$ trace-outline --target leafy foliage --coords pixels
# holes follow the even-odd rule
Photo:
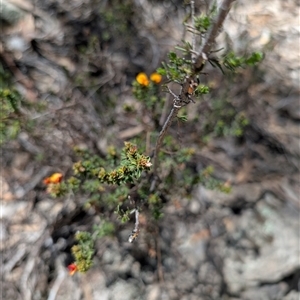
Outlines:
[[[163,215],[163,208],[166,201],[172,196],[170,191],[187,197],[195,183],[211,189],[217,189],[226,193],[230,192],[230,186],[218,180],[213,177],[213,168],[209,166],[197,173],[187,166],[195,160],[196,152],[195,148],[180,146],[177,140],[170,135],[166,135],[163,144],[163,151],[159,152],[160,165],[159,184],[153,191],[151,187],[151,182],[156,175],[151,173],[152,162],[149,156],[143,154],[145,148],[143,136],[135,137],[136,143],[130,142],[125,142],[123,150],[119,151],[113,147],[108,147],[106,157],[101,157],[79,148],[75,150],[80,159],[73,166],[74,176],[65,181],[59,182],[51,182],[46,190],[54,196],[61,196],[70,191],[83,193],[88,200],[84,203],[86,209],[92,208],[103,217],[100,225],[94,227],[94,233],[82,232],[76,235],[77,244],[72,249],[76,267],[81,272],[85,272],[91,267],[94,250],[94,243],[95,239],[114,233],[116,227],[112,222],[104,221],[106,217],[114,213],[120,223],[128,222],[133,208],[135,212],[143,208],[149,220],[159,220]],[[210,88],[203,82],[199,82],[199,74],[196,75],[191,57],[195,54],[191,44],[187,41],[183,41],[181,46],[176,47],[177,51],[171,51],[168,56],[168,62],[163,62],[160,68],[149,76],[143,72],[138,74],[132,85],[132,92],[136,99],[140,103],[142,115],[146,114],[157,125],[161,111],[165,103],[165,99],[162,95],[161,87],[162,76],[166,77],[168,82],[173,82],[183,86],[188,78],[192,80],[186,92],[188,101],[194,102],[193,97],[199,98],[206,94],[210,93]],[[203,120],[205,136],[224,136],[228,135],[241,136],[249,121],[243,112],[237,112],[230,101],[223,99],[214,99],[211,104],[211,111],[209,116]],[[257,52],[249,55],[238,56],[231,51],[222,57],[213,56],[209,52],[207,60],[214,67],[218,68],[223,72],[223,67],[233,72],[239,68],[258,63],[263,57],[262,53]],[[216,8],[214,5],[209,14],[195,17],[195,30],[201,38],[207,33],[212,25],[212,19],[216,12]],[[115,16],[110,12],[111,7],[106,11],[100,12],[107,24],[116,24]],[[130,1],[120,8],[119,14],[130,12]],[[114,25],[114,30],[120,33],[127,29]],[[178,120],[187,122],[187,118],[179,113]],[[88,48],[93,48],[99,42],[95,39]],[[105,40],[112,38],[109,31]],[[131,107],[127,106],[124,110],[131,112]],[[175,94],[168,89],[172,96],[176,98]],[[119,1],[112,2],[120,5]],[[139,232],[136,227],[134,233]],[[157,129],[154,125],[151,129]],[[158,136],[154,132],[152,136]]]
[[[227,68],[232,71],[236,71],[237,68],[245,67],[246,66],[252,66],[260,62],[263,58],[263,53],[259,52],[254,52],[252,53],[248,56],[238,56],[233,52],[231,51],[225,55],[223,59],[222,64]]]
[[[206,33],[209,28],[211,24],[211,19],[208,15],[202,14],[201,15],[195,18],[195,29],[201,33]]]
[[[83,273],[87,272],[92,266],[93,265],[94,245],[94,240],[92,236],[89,232],[78,232],[75,236],[75,238],[78,243],[78,244],[73,246],[72,249],[72,253],[75,259],[76,264],[78,271],[82,272]]]

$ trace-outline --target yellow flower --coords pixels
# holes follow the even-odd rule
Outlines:
[[[62,181],[63,175],[60,173],[55,173],[51,175],[51,176],[44,179],[43,182],[45,185],[54,184],[60,183]]]
[[[147,86],[149,85],[149,80],[146,74],[142,72],[138,74],[136,78],[136,80],[140,85]]]
[[[156,73],[152,73],[150,76],[150,80],[156,83],[157,84],[161,82],[162,78],[162,76],[160,74]]]

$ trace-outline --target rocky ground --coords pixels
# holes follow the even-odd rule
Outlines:
[[[149,300],[170,299],[198,300],[217,299],[297,300],[300,296],[299,203],[300,190],[299,163],[300,154],[299,55],[299,4],[295,1],[237,1],[224,26],[224,32],[219,38],[220,43],[229,40],[235,50],[248,49],[265,51],[265,59],[258,69],[242,72],[237,85],[230,86],[230,92],[237,106],[243,109],[250,121],[242,141],[231,137],[214,138],[197,152],[197,168],[213,164],[217,178],[227,181],[234,187],[229,195],[209,190],[200,185],[193,188],[191,200],[173,195],[164,208],[164,217],[153,232],[142,231],[138,241],[132,244],[127,243],[132,227],[121,227],[114,237],[107,237],[98,241],[94,267],[85,275],[69,276],[66,267],[70,260],[70,249],[75,231],[87,229],[99,221],[99,216],[83,211],[78,204],[85,200],[71,195],[62,199],[52,199],[45,191],[42,180],[54,170],[70,176],[74,158],[72,146],[84,145],[102,153],[108,144],[121,145],[123,140],[142,130],[134,120],[127,120],[121,110],[123,103],[133,101],[130,84],[139,71],[153,72],[169,50],[181,40],[184,30],[181,22],[188,10],[180,1],[128,1],[135,5],[127,28],[129,33],[124,34],[119,27],[108,28],[105,22],[96,18],[96,11],[108,11],[107,1],[78,0],[74,1],[54,0],[3,0],[6,6],[13,5],[17,6],[15,21],[4,29],[1,38],[0,59],[5,69],[12,73],[16,89],[32,103],[46,103],[47,108],[41,111],[23,108],[23,113],[37,125],[33,131],[21,131],[16,140],[8,142],[2,148],[1,179],[1,287],[2,299],[50,299],[72,300],[81,299],[114,300],[145,299]],[[199,125],[182,124],[185,144],[199,145]],[[216,78],[216,89],[213,96],[228,89],[218,74]],[[93,35],[99,36],[102,46],[90,45]],[[196,102],[189,114],[201,108]],[[83,54],[81,46],[87,49]]]

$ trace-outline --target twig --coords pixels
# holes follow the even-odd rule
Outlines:
[[[230,9],[231,5],[235,0],[224,0],[219,8],[219,11],[217,16],[213,23],[213,24],[204,43],[194,64],[194,74],[198,73],[201,69],[203,64],[204,64],[216,38],[223,23]]]
[[[196,36],[194,32],[192,34],[192,51],[193,49],[192,56],[192,62],[195,63],[196,59],[196,54],[195,56],[194,52],[196,49]],[[195,9],[194,0],[192,0],[191,3],[191,10],[192,26],[192,30],[195,31]]]
[[[51,289],[49,293],[48,299],[46,300],[55,300],[58,292],[66,276],[66,272],[62,266],[61,260],[59,258],[56,262],[57,270],[58,270],[58,274]]]
[[[136,238],[138,237],[139,233],[139,212],[137,208],[135,208],[132,212],[132,213],[135,212],[135,226],[133,230],[132,231],[131,235],[129,237],[128,241],[131,243],[133,243]]]
[[[25,246],[24,244],[20,244],[17,251],[13,256],[5,265],[2,270],[5,276],[11,272],[11,271],[22,258],[26,255],[26,251]]]
[[[34,176],[33,177],[29,182],[22,187],[18,188],[15,192],[16,197],[19,199],[23,198],[26,194],[35,188],[49,172],[51,169],[51,167],[47,166],[45,166]]]
[[[38,154],[42,153],[41,149],[35,145],[33,144],[29,141],[29,135],[26,133],[25,132],[21,132],[18,137],[18,140],[23,148],[30,153],[34,155],[38,155]]]
[[[171,93],[174,97],[174,102],[173,107],[166,121],[165,122],[157,140],[155,147],[153,159],[153,171],[154,177],[150,188],[150,192],[153,192],[156,186],[158,179],[157,173],[158,163],[158,155],[163,141],[168,129],[171,125],[172,121],[182,106],[187,105],[190,101],[189,95],[190,86],[193,81],[193,77],[202,70],[204,64],[207,59],[212,47],[214,42],[225,19],[230,9],[231,4],[236,0],[224,0],[220,7],[219,6],[219,11],[217,16],[199,53],[195,58],[195,62],[193,64],[193,71],[190,77],[187,77],[184,83],[182,84],[180,94],[177,96]]]
[[[175,107],[173,104],[173,107],[166,121],[165,122],[157,140],[154,153],[153,162],[154,160],[153,169],[154,177],[155,177],[150,188],[150,192],[152,192],[154,190],[156,183],[157,179],[157,175],[158,159],[158,154],[167,131],[171,124],[173,119],[177,114],[178,112],[181,107]]]
[[[44,229],[39,232],[39,236],[33,241],[32,247],[33,247],[27,260],[25,267],[24,267],[20,281],[20,291],[22,295],[22,299],[27,300],[31,300],[32,298],[32,293],[35,289],[36,285],[36,274],[32,275],[32,273],[35,269],[34,268],[38,262],[39,256],[40,258],[39,253],[41,250],[42,245],[43,245],[46,238],[49,237],[49,231]]]
[[[162,126],[163,126],[163,125],[165,122],[168,112],[170,105],[169,106],[171,97],[169,94],[168,100],[167,98],[164,104],[164,106],[162,110],[161,116],[159,121],[159,125]]]
[[[29,286],[29,279],[31,274],[34,269],[36,262],[36,257],[30,256],[23,270],[21,279],[20,280],[20,289],[24,300],[28,300],[32,299],[32,290]]]

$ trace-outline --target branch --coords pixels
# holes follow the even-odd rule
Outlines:
[[[192,31],[193,29],[192,36],[192,49],[193,51],[191,55],[192,57],[192,62],[195,63],[196,58],[194,50],[195,52],[196,48],[196,43],[195,26],[195,9],[194,0],[192,0],[191,3],[191,10],[192,26]]]
[[[218,14],[216,18],[213,23],[213,24],[201,49],[195,63],[194,64],[194,73],[193,75],[199,73],[197,72],[201,71],[203,65],[207,59],[207,58],[212,47],[225,19],[231,7],[231,4],[236,0],[224,0],[220,7],[219,8]]]
[[[172,122],[172,121],[177,114],[179,110],[182,107],[175,107],[173,104],[173,107],[167,119],[164,124],[162,129],[156,142],[154,153],[153,161],[154,161],[153,167],[154,179],[152,182],[150,189],[150,192],[153,192],[155,188],[156,184],[158,178],[157,178],[158,158],[158,154],[167,131],[170,126]]]
[[[191,76],[186,78],[185,82],[182,84],[180,94],[177,96],[172,93],[174,97],[174,102],[173,107],[166,121],[165,122],[157,140],[155,147],[153,161],[153,170],[154,178],[151,184],[150,192],[153,192],[156,186],[158,179],[157,173],[158,163],[158,154],[167,131],[178,112],[181,107],[188,104],[190,101],[189,95],[190,95],[189,91],[191,87],[191,83],[193,82],[193,77],[202,70],[204,64],[207,59],[215,40],[226,17],[230,9],[231,5],[235,0],[224,0],[219,9],[217,17],[214,21],[205,41],[198,55],[193,63],[193,72]]]

